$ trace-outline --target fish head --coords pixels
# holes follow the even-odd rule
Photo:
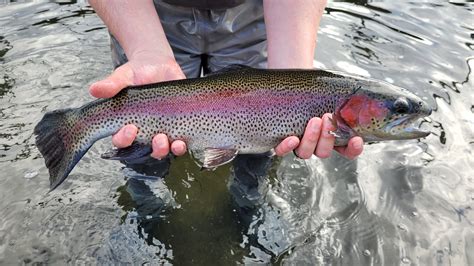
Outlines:
[[[350,131],[351,136],[355,135],[360,136],[366,141],[398,140],[407,139],[416,139],[428,136],[430,132],[424,131],[418,128],[420,119],[430,115],[432,111],[426,102],[406,89],[401,88],[388,83],[366,79],[358,81],[353,93],[336,112],[336,117],[339,128],[341,124],[344,131]]]

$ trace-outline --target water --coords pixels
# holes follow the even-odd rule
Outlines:
[[[369,145],[356,164],[339,159],[303,161],[290,156],[274,161],[259,190],[247,194],[263,197],[236,199],[230,176],[241,170],[226,166],[212,172],[201,172],[188,156],[174,159],[169,169],[135,165],[133,169],[116,162],[102,160],[97,157],[111,145],[109,139],[97,143],[77,166],[67,181],[50,194],[47,171],[34,144],[33,128],[46,110],[80,105],[91,100],[86,87],[111,71],[108,36],[105,28],[86,3],[64,2],[60,4],[45,2],[1,3],[0,12],[0,264],[128,263],[221,264],[252,263],[358,265],[362,264],[407,265],[474,265],[474,167],[474,99],[473,95],[474,41],[474,5],[468,1],[421,1],[331,2],[322,21],[315,64],[320,67],[346,71],[387,81],[409,89],[427,100],[434,108],[434,114],[421,125],[433,132],[427,139]],[[258,204],[253,208],[238,208],[247,201]],[[129,177],[145,175],[140,181]]]

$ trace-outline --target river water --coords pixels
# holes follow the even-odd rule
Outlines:
[[[226,165],[212,172],[201,172],[189,156],[172,159],[168,170],[166,160],[159,163],[147,162],[124,165],[118,162],[99,159],[100,154],[111,146],[109,138],[96,143],[63,184],[50,194],[47,169],[34,143],[33,128],[46,111],[72,106],[79,106],[91,100],[87,88],[93,82],[106,76],[112,70],[107,30],[86,2],[34,2],[12,3],[0,0],[0,264],[79,264],[158,263],[210,265],[214,264],[265,263],[299,265],[329,264],[334,265],[474,265],[474,75],[474,4],[470,1],[334,1],[329,3],[321,24],[315,66],[345,71],[386,81],[406,88],[425,99],[435,109],[430,118],[423,121],[421,127],[433,133],[425,139],[366,145],[363,155],[354,163],[340,158],[300,160],[291,155],[273,161],[268,171],[257,175],[261,186],[255,187],[255,180],[233,180],[241,169]],[[258,157],[246,165],[251,168]]]

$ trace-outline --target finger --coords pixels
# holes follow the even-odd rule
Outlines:
[[[322,122],[320,138],[316,148],[315,155],[320,158],[327,158],[331,156],[331,153],[334,147],[335,137],[331,134],[328,132],[336,130],[332,122],[331,121],[331,114],[324,114],[322,118]]]
[[[171,150],[173,154],[177,156],[181,156],[185,154],[186,152],[186,144],[182,141],[178,140],[171,142]]]
[[[336,147],[335,150],[345,157],[352,160],[361,154],[363,150],[363,139],[360,137],[354,137],[349,140],[347,146],[341,147]]]
[[[166,135],[162,134],[158,134],[153,138],[152,143],[152,148],[153,150],[151,155],[152,157],[157,159],[161,159],[167,156],[170,150],[170,147],[168,139]]]
[[[293,150],[297,147],[298,147],[300,141],[299,140],[296,136],[290,136],[285,139],[274,149],[277,156],[283,156],[287,154]]]
[[[113,145],[118,148],[124,148],[130,146],[133,142],[138,132],[138,128],[135,126],[131,124],[130,124],[121,128],[117,133],[113,135],[112,140]]]
[[[114,96],[124,88],[133,84],[133,71],[127,63],[118,68],[112,72],[112,74],[105,79],[94,83],[90,86],[89,90],[91,95],[97,98],[109,98]]]
[[[321,118],[315,117],[309,121],[303,136],[301,140],[300,144],[296,150],[296,154],[302,159],[306,159],[310,158],[313,153],[314,153],[317,146],[320,135],[322,122]]]

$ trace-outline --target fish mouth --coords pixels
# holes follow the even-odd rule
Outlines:
[[[386,132],[390,135],[394,137],[394,139],[417,139],[426,137],[432,133],[426,130],[420,129],[420,125],[425,121],[424,116],[416,116],[412,117],[410,116],[406,116],[398,119],[388,124],[386,128]]]

